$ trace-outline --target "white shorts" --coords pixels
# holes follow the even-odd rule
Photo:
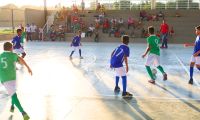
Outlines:
[[[118,67],[120,68],[115,68],[116,74],[116,76],[123,77],[121,76],[126,76],[126,71],[124,67]]]
[[[24,49],[22,48],[18,48],[20,49],[14,49],[13,52],[17,54],[21,54],[24,53]]]
[[[149,54],[146,60],[146,61],[145,65],[148,66],[155,65],[153,66],[158,67],[160,64],[160,57],[158,55],[154,54]]]
[[[16,80],[11,80],[13,81],[10,81],[3,83],[3,85],[7,91],[10,96],[14,95],[16,92]]]
[[[72,47],[73,51],[76,51],[77,49],[80,50],[82,48],[79,46],[74,46]]]
[[[192,62],[198,65],[200,65],[200,56],[195,57],[193,56],[192,55],[190,62]]]

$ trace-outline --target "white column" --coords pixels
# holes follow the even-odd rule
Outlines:
[[[151,3],[151,9],[156,9],[156,0],[152,0],[150,1]]]

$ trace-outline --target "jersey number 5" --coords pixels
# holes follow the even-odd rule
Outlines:
[[[8,66],[6,59],[7,58],[1,58],[1,63],[3,64],[3,68],[6,69]]]

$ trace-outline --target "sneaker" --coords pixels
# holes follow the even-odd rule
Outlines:
[[[133,95],[131,93],[127,92],[123,93],[122,92],[122,97],[125,98],[132,98]]]
[[[14,113],[12,112],[14,112],[14,107],[15,106],[11,105],[10,112]]]
[[[83,59],[82,55],[80,58],[81,59]]]
[[[160,48],[162,49],[165,48],[161,46]]]
[[[30,118],[26,112],[24,112],[22,113],[24,120],[29,120]]]
[[[191,78],[188,83],[189,84],[193,85],[193,79]]]
[[[149,80],[148,82],[152,84],[155,84],[155,80]]]
[[[166,81],[167,79],[167,74],[165,72],[163,75],[163,80]]]
[[[120,87],[118,87],[116,86],[114,90],[115,93],[119,93],[120,91]]]

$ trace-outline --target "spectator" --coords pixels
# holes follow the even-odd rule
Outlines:
[[[64,27],[65,26],[59,25],[58,34],[58,36],[61,42],[63,40],[64,42],[65,38],[65,34]]]
[[[99,42],[99,34],[98,30],[95,30],[94,34],[95,33],[94,41],[96,42]]]
[[[161,11],[159,11],[158,16],[159,17],[163,18],[164,20],[164,16],[165,17],[163,12]]]
[[[33,22],[31,26],[30,25],[31,31],[32,39],[36,40],[37,39],[37,35],[36,30],[37,32],[37,27]]]
[[[109,37],[111,37],[111,34],[115,34],[116,28],[115,24],[112,24],[112,26],[109,32]]]
[[[101,8],[101,6],[99,2],[97,5],[96,12],[99,12]]]
[[[161,48],[168,48],[167,41],[168,43],[167,39],[169,31],[169,29],[168,25],[164,19],[163,22],[160,26],[160,30],[161,34],[162,44]]]
[[[176,12],[175,15],[177,17],[181,17],[181,14],[178,12]]]
[[[140,11],[140,16],[142,22],[147,16],[147,14],[145,10],[141,10],[143,11]]]
[[[108,32],[110,26],[109,21],[110,20],[106,19],[103,24],[103,27],[102,32],[104,33],[108,33]]]
[[[124,21],[121,17],[118,21],[118,25],[120,29],[124,24]]]
[[[28,23],[25,29],[26,33],[27,37],[26,35],[27,38],[26,39],[27,41],[31,40],[32,41],[31,28],[29,24]]]
[[[39,36],[38,37],[41,42],[43,39],[43,28],[39,28]]]
[[[91,37],[95,29],[95,28],[92,23],[88,28],[88,31],[86,33],[86,37]]]
[[[175,33],[173,26],[172,25],[170,32],[170,36],[172,37]]]
[[[128,19],[128,28],[129,30],[130,26],[133,26],[133,20],[130,16]]]
[[[50,38],[51,41],[55,41],[56,39],[56,31],[53,24],[52,26],[51,24],[50,30],[49,28]]]
[[[110,24],[113,24],[117,22],[117,20],[113,17],[110,22],[112,23]]]

